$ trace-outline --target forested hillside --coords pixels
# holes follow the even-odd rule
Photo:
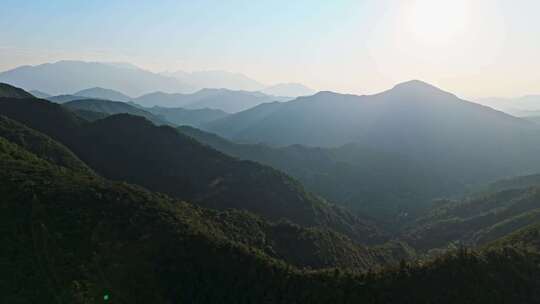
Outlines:
[[[302,226],[327,227],[344,234],[357,241],[365,243],[381,242],[385,236],[368,221],[362,220],[343,209],[330,204],[304,190],[301,184],[275,169],[246,161],[239,161],[207,147],[169,127],[157,127],[143,118],[127,115],[116,115],[89,124],[58,105],[41,100],[17,100],[2,99],[0,103],[0,113],[19,121],[56,139],[64,144],[93,169],[107,178],[124,181],[145,186],[151,190],[163,192],[182,199],[193,201],[203,206],[221,209],[235,208],[248,210],[271,220],[287,219]]]
[[[438,202],[442,206],[433,210],[427,215],[416,220],[405,233],[404,239],[414,247],[421,250],[427,250],[435,248],[445,248],[449,246],[479,246],[504,237],[522,228],[540,222],[540,187],[530,187],[528,188],[507,190],[491,193],[457,202],[448,201]]]
[[[63,170],[0,138],[0,188],[2,199],[2,240],[7,250],[0,252],[2,301],[8,303],[44,302],[96,303],[105,299],[113,303],[155,303],[186,302],[211,303],[222,302],[258,303],[262,300],[271,303],[469,303],[505,303],[509,302],[532,303],[539,295],[539,257],[535,254],[506,249],[480,255],[463,250],[422,265],[403,265],[393,270],[360,274],[337,270],[319,272],[301,271],[269,256],[255,247],[248,247],[227,237],[233,228],[223,230],[220,224],[214,226],[202,210],[123,183],[112,183],[95,176],[71,170]],[[216,214],[215,219],[224,218]]]
[[[422,163],[414,161],[409,158],[356,144],[350,144],[335,148],[324,148],[295,145],[277,148],[262,144],[239,144],[201,130],[184,126],[177,129],[181,132],[194,138],[198,141],[229,155],[242,159],[256,161],[273,167],[283,171],[299,180],[309,190],[359,213],[369,215],[388,222],[402,222],[427,210],[431,205],[434,198],[449,196],[456,196],[462,193],[467,185],[451,179],[446,176],[423,167]]]

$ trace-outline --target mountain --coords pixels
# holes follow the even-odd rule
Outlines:
[[[3,282],[3,302],[80,303],[97,302],[104,298],[129,303],[140,301],[157,303],[184,302],[213,303],[221,301],[231,302],[241,299],[248,303],[265,299],[269,302],[322,303],[349,302],[377,303],[380,298],[386,303],[399,303],[405,297],[415,302],[426,302],[441,297],[450,299],[448,290],[460,290],[459,295],[444,303],[468,302],[473,299],[493,303],[517,300],[527,302],[538,295],[527,291],[535,290],[538,275],[536,255],[492,254],[481,257],[465,253],[447,257],[421,267],[403,267],[396,271],[382,272],[376,276],[342,273],[338,270],[331,272],[309,273],[280,263],[257,248],[244,246],[234,240],[242,235],[242,228],[231,236],[236,222],[227,221],[228,225],[216,224],[222,216],[192,207],[126,184],[113,183],[73,171],[63,171],[0,138],[0,183],[4,244],[7,248],[0,255],[4,270],[0,276]],[[500,285],[501,278],[517,283]],[[452,269],[453,276],[449,277],[447,269]],[[33,185],[28,188],[21,180]],[[19,286],[33,286],[30,290]],[[467,280],[474,275],[475,280]]]
[[[351,143],[404,158],[439,176],[448,176],[462,185],[482,183],[508,176],[539,172],[540,130],[535,124],[474,103],[468,102],[428,84],[417,80],[397,85],[392,89],[375,95],[365,96],[345,95],[328,92],[321,92],[309,97],[300,97],[290,102],[265,104],[201,126],[205,130],[238,142],[251,143],[264,143],[276,146],[299,144],[308,146],[337,147]]]
[[[302,226],[330,228],[362,243],[381,242],[385,237],[370,221],[364,220],[305,191],[299,183],[286,175],[274,169],[251,162],[237,160],[212,149],[169,127],[163,126],[157,127],[144,118],[123,114],[115,115],[90,123],[81,122],[79,118],[61,106],[42,100],[21,99],[16,102],[12,99],[0,99],[0,113],[48,135],[64,144],[95,171],[107,178],[138,184],[153,190],[197,203],[202,206],[218,209],[244,209],[257,214],[268,220],[274,221],[285,219]]]
[[[240,73],[233,73],[225,71],[196,71],[190,73],[182,71],[176,71],[178,72],[163,73],[163,75],[176,78],[183,83],[185,83],[195,88],[202,89],[206,88],[223,89],[235,90],[256,91],[263,89],[264,85]]]
[[[5,83],[0,83],[0,97],[13,98],[33,98],[35,97],[31,94],[19,88],[10,85]]]
[[[40,91],[36,90],[33,90],[29,91],[29,93],[38,98],[45,99],[52,96],[50,94]]]
[[[309,266],[311,258],[325,257],[324,245],[319,251],[305,245],[323,245],[310,240],[322,240],[320,233],[284,224],[265,224],[243,212],[219,212],[203,209],[124,183],[116,183],[72,169],[58,167],[0,136],[0,217],[4,250],[0,251],[2,291],[0,301],[7,303],[94,303],[104,301],[127,303],[143,302],[160,303],[184,302],[191,303],[258,303],[262,300],[269,303],[506,303],[533,303],[539,298],[540,258],[536,251],[524,251],[496,246],[489,251],[477,253],[462,249],[433,260],[415,264],[400,263],[399,268],[361,273],[339,268],[322,271],[299,269],[292,253],[297,253],[303,264]],[[355,256],[336,239],[328,243],[331,254]],[[518,240],[538,241],[538,234],[530,233]],[[362,260],[369,261],[370,255],[361,255]]]
[[[130,66],[94,62],[74,61],[60,61],[53,63],[48,63],[35,66],[23,66],[7,71],[0,73],[0,82],[7,82],[27,90],[38,90],[47,92],[53,95],[65,94],[67,92],[75,92],[92,87],[104,87],[119,91],[131,96],[136,96],[158,90],[168,92],[191,92],[193,89],[174,78],[161,75]]]
[[[319,148],[296,145],[276,148],[261,144],[238,144],[215,135],[193,128],[184,126],[177,129],[181,132],[226,154],[246,160],[251,160],[277,168],[299,180],[308,190],[360,213],[389,221],[404,221],[423,211],[430,206],[432,199],[447,195],[452,195],[464,186],[456,181],[422,168],[422,164],[414,162],[397,154],[391,154],[353,144],[346,145],[336,148]],[[389,222],[385,228],[394,228]]]
[[[165,119],[159,116],[143,110],[123,102],[97,99],[83,99],[66,102],[63,106],[76,112],[79,111],[87,111],[98,113],[103,113],[108,115],[123,114],[129,114],[143,117],[157,125],[170,125],[171,123]]]
[[[491,98],[484,98],[476,100],[476,102],[519,117],[525,117],[537,115],[540,111],[540,95],[527,95],[522,97],[514,98],[499,98],[495,97]]]
[[[172,108],[179,107],[190,109],[203,109],[207,108],[211,109],[220,110],[229,113],[235,113],[258,105],[266,102],[275,101],[283,101],[287,98],[266,95],[258,92],[238,91],[234,91],[226,89],[203,89],[191,94],[170,94],[159,92],[148,94],[133,99],[133,102],[145,107],[151,107],[156,106]]]
[[[308,96],[312,95],[316,93],[316,91],[302,84],[296,83],[282,83],[278,84],[264,88],[265,89],[259,90],[263,93],[268,95],[281,96],[293,97]]]
[[[69,95],[58,95],[54,96],[51,96],[43,99],[49,100],[49,101],[61,104],[77,100],[88,99],[88,98],[83,96]]]
[[[155,115],[160,116],[172,123],[181,126],[181,125],[194,126],[194,127],[219,119],[224,118],[230,114],[220,110],[208,109],[196,109],[190,110],[182,108],[168,108],[155,106],[151,108],[143,108],[147,111]]]
[[[95,88],[91,88],[79,91],[73,94],[73,95],[77,96],[81,96],[93,99],[101,99],[115,101],[129,102],[132,98],[120,92],[114,90],[96,87]]]

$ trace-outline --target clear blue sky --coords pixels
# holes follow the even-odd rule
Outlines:
[[[540,24],[538,20],[540,1],[526,0],[507,1],[503,0],[336,0],[265,1],[215,0],[179,1],[107,0],[2,0],[0,15],[0,71],[24,64],[35,64],[66,59],[77,59],[93,61],[127,61],[152,71],[220,69],[243,73],[265,83],[301,82],[315,88],[357,93],[370,93],[386,88],[394,83],[414,78],[423,79],[467,97],[494,95],[509,96],[540,92]]]

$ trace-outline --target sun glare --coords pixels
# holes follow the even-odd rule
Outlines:
[[[441,46],[450,45],[466,33],[470,18],[470,1],[466,0],[413,0],[408,7],[406,26],[415,40],[419,43],[429,46]]]

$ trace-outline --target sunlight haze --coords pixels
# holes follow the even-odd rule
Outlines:
[[[537,55],[540,51],[540,26],[536,19],[540,6],[539,1],[467,0],[339,1],[160,1],[158,6],[154,1],[22,1],[3,0],[0,23],[4,29],[0,35],[0,69],[5,70],[28,64],[38,64],[68,59],[73,60],[127,62],[155,72],[176,71],[223,70],[242,73],[263,83],[299,82],[315,89],[360,94],[374,93],[410,79],[422,79],[468,98],[495,96],[520,96],[540,92],[540,62]]]

